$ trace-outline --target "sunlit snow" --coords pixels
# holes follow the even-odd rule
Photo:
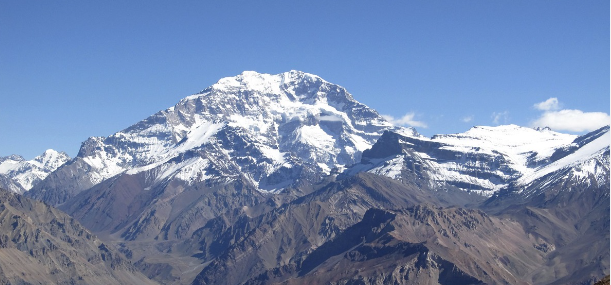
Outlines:
[[[458,185],[472,185],[476,188],[467,188],[462,190],[475,191],[485,196],[489,196],[508,186],[508,182],[504,183],[490,179],[487,175],[481,178],[477,176],[478,171],[494,174],[505,181],[517,181],[521,185],[564,167],[580,163],[584,163],[574,175],[586,176],[595,172],[592,168],[598,167],[597,163],[583,162],[601,152],[609,145],[609,137],[605,136],[598,139],[585,146],[578,151],[560,160],[550,164],[549,160],[552,154],[558,149],[571,146],[578,136],[559,133],[548,130],[539,130],[511,125],[494,127],[475,127],[464,133],[445,135],[440,135],[428,138],[408,133],[397,133],[412,137],[423,142],[441,143],[440,149],[455,152],[458,156],[453,159],[439,159],[424,152],[414,152],[409,155],[426,165],[428,173],[437,186],[443,188],[446,183]],[[375,166],[368,171],[390,177],[397,177],[397,172],[405,163],[397,158],[391,158],[382,165]],[[488,165],[498,159],[509,169],[501,168],[497,169]],[[403,145],[415,147],[411,142],[401,141]]]
[[[50,173],[55,170],[70,159],[65,153],[50,149],[45,151],[42,155],[38,156],[31,160],[26,160],[19,156],[13,156],[4,158],[0,158],[0,174],[6,175],[16,182],[27,191],[31,189],[35,184],[45,178]]]
[[[257,186],[261,175],[270,175],[281,168],[291,168],[295,162],[316,165],[328,174],[332,169],[341,169],[347,164],[356,163],[361,152],[371,147],[384,130],[393,127],[389,123],[353,99],[343,88],[325,81],[318,76],[296,71],[273,75],[247,71],[237,76],[224,78],[198,94],[186,97],[176,105],[158,113],[139,123],[100,142],[96,152],[83,157],[83,161],[100,171],[90,174],[90,180],[95,183],[121,173],[134,174],[144,171],[157,173],[158,179],[173,177],[180,179],[188,179],[187,173],[196,173],[202,177],[206,177],[204,172],[197,172],[196,167],[228,167],[234,170],[243,167],[242,174]],[[188,151],[210,145],[211,150],[228,159],[236,159],[241,150],[224,149],[217,143],[217,134],[225,128],[239,136],[243,135],[249,138],[246,147],[263,157],[240,158],[240,163],[211,166],[202,161],[189,159],[189,163],[172,164],[173,159]],[[359,112],[365,111],[369,117],[365,120],[349,112],[348,108],[358,108]],[[249,173],[256,168],[263,174]]]

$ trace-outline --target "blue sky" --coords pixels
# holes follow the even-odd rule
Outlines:
[[[81,142],[91,136],[108,136],[207,87],[223,77],[236,75],[245,70],[274,74],[291,70],[300,70],[318,75],[330,82],[344,86],[359,101],[402,124],[414,126],[423,135],[464,132],[474,125],[515,124],[525,126],[544,124],[563,132],[583,133],[597,125],[609,123],[610,98],[609,47],[609,0],[581,1],[244,1],[66,1],[0,1],[0,155],[21,154],[28,160],[50,148],[76,155]]]

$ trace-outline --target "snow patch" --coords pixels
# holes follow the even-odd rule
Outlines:
[[[335,139],[330,135],[325,132],[319,125],[306,125],[297,130],[297,140],[302,143],[310,145],[315,146],[322,149],[329,150],[333,149],[335,143]]]
[[[368,172],[388,177],[393,179],[397,179],[401,178],[401,174],[403,169],[404,163],[404,156],[399,156],[384,162],[383,165],[372,169]]]

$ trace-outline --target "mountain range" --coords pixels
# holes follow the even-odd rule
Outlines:
[[[493,127],[477,126],[464,133],[424,137],[411,128],[394,126],[375,111],[356,101],[346,89],[304,72],[292,71],[275,75],[247,72],[227,78],[111,136],[88,138],[75,158],[51,150],[29,162],[18,156],[0,158],[0,187],[59,208],[102,240],[141,273],[161,284],[314,284],[591,284],[609,273],[609,126],[581,136],[510,125]]]

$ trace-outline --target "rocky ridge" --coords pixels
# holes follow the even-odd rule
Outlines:
[[[73,219],[62,212],[40,202],[0,189],[0,258],[0,281],[10,284],[157,284],[143,275],[118,252],[104,243]]]

